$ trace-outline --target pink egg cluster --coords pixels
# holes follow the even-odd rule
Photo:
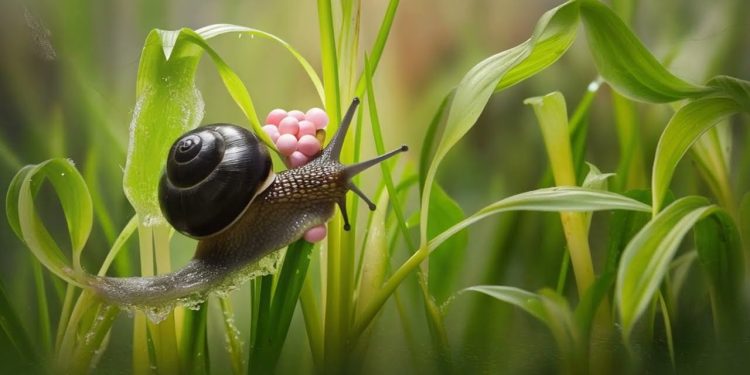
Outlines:
[[[325,128],[329,121],[327,114],[321,108],[313,108],[304,113],[298,110],[286,111],[282,109],[274,109],[267,116],[263,129],[270,137],[282,155],[287,166],[294,168],[304,165],[321,150],[324,136],[319,136],[318,131]],[[303,237],[306,241],[313,243],[321,241],[326,237],[327,231],[325,225],[320,225],[307,230]]]
[[[322,146],[321,141],[317,136],[318,130],[325,128],[329,120],[327,115],[321,108],[313,108],[304,113],[298,110],[286,111],[282,109],[274,109],[268,114],[263,129],[270,137],[279,151],[285,158],[285,163],[290,167],[294,168],[305,164],[320,151]]]

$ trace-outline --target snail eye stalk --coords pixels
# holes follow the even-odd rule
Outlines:
[[[347,182],[347,188],[364,200],[370,210],[375,210],[376,206],[358,187],[351,182],[352,178],[363,171],[384,161],[402,152],[408,151],[407,145],[402,145],[401,147],[369,160],[343,167],[342,172],[346,178]],[[349,107],[336,133],[333,137],[330,143],[322,152],[322,157],[338,162],[345,137],[352,120],[357,107],[361,101],[355,97]],[[345,198],[341,198],[337,203],[341,211],[345,230],[350,230],[350,225],[347,214]]]

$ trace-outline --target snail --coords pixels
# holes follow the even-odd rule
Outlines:
[[[297,240],[309,229],[327,222],[334,215],[336,204],[341,209],[345,231],[350,229],[345,202],[346,193],[350,190],[362,198],[372,211],[376,206],[351,182],[351,178],[364,170],[408,149],[406,145],[370,160],[351,165],[342,165],[339,160],[344,139],[359,101],[355,98],[346,113],[339,128],[329,144],[305,165],[274,174],[269,152],[253,133],[241,127],[228,124],[217,124],[200,127],[181,136],[170,149],[167,164],[159,186],[159,198],[164,216],[176,230],[198,240],[196,252],[186,266],[172,273],[150,277],[90,277],[88,283],[103,300],[122,305],[155,306],[206,294],[214,287],[228,280],[234,274],[272,252],[282,248]]]

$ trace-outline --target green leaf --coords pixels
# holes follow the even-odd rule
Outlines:
[[[362,264],[356,303],[356,311],[357,316],[365,306],[371,301],[372,297],[381,287],[387,273],[390,256],[388,246],[388,234],[386,228],[386,224],[387,210],[382,208],[387,206],[389,198],[387,190],[382,192],[378,200],[377,204],[381,209],[375,210],[371,217],[365,242]]]
[[[308,76],[316,91],[321,101],[325,103],[325,95],[323,85],[311,64],[295,49],[288,43],[282,39],[270,33],[255,29],[231,24],[214,24],[195,30],[196,34],[200,35],[203,39],[207,40],[214,37],[229,33],[246,34],[252,36],[259,36],[270,40],[285,48],[298,62]]]
[[[697,222],[694,232],[695,243],[699,260],[707,276],[709,283],[716,327],[719,337],[734,336],[736,329],[741,323],[738,307],[741,303],[742,298],[742,287],[744,275],[744,259],[739,234],[734,221],[726,211],[718,210],[711,215]]]
[[[679,109],[670,120],[660,138],[656,150],[652,174],[652,190],[653,212],[657,213],[661,209],[664,197],[677,164],[691,146],[702,134],[725,118],[740,110],[733,100],[725,98],[705,98],[691,102]]]
[[[74,271],[81,271],[80,256],[93,225],[93,211],[90,195],[82,177],[68,159],[52,159],[42,163],[21,169],[11,183],[11,188],[8,193],[7,212],[11,225],[39,261],[51,271],[69,283],[80,285],[75,279]],[[72,266],[43,223],[37,213],[34,199],[41,185],[45,180],[50,182],[61,204],[66,221],[72,255]]]
[[[649,102],[670,102],[692,97],[696,97],[709,92],[708,88],[694,85],[675,76],[663,66],[657,60],[619,17],[602,2],[590,0],[580,1],[580,12],[584,23],[590,50],[598,70],[602,77],[620,93],[632,99]]]
[[[744,112],[750,112],[750,82],[727,76],[718,76],[711,79],[707,84],[711,87],[715,88],[719,91],[714,94],[717,96],[721,96],[733,99],[741,107]]]
[[[451,104],[444,132],[438,144],[430,167],[427,172],[424,185],[426,190],[422,195],[420,222],[420,239],[423,246],[427,241],[427,235],[429,196],[439,164],[449,151],[473,126],[493,93],[502,82],[503,77],[521,64],[532,54],[538,43],[545,41],[557,41],[562,52],[571,42],[564,36],[557,38],[556,35],[568,35],[577,22],[577,17],[571,16],[577,7],[578,2],[568,2],[545,13],[540,19],[531,38],[516,47],[501,52],[486,59],[475,66],[465,75],[457,87],[455,96]],[[537,54],[535,60],[525,67],[519,68],[507,85],[515,83],[541,69],[546,63],[539,64],[539,68],[533,67],[540,58]],[[551,48],[548,44],[545,48]]]
[[[572,366],[571,355],[576,355],[579,342],[579,335],[569,307],[565,299],[553,291],[545,289],[536,294],[513,287],[503,286],[489,286],[482,285],[466,288],[460,292],[472,291],[481,293],[520,308],[539,320],[549,328],[561,352],[566,367]]]
[[[468,242],[468,234],[466,230],[462,230],[438,247],[430,256],[429,263],[428,284],[430,293],[440,304],[448,299],[452,292],[452,288],[461,273],[466,256],[466,249]],[[465,215],[461,207],[439,186],[434,186],[431,198],[431,218],[428,228],[428,235],[432,238],[464,219]]]
[[[495,214],[510,211],[574,212],[583,212],[605,210],[629,210],[645,212],[650,212],[650,206],[619,194],[608,192],[577,187],[556,187],[535,190],[515,195],[504,199],[487,206],[430,240],[428,248],[433,250],[456,233],[478,221]]]
[[[157,195],[158,184],[169,147],[183,133],[198,126],[203,116],[203,102],[194,82],[194,77],[201,53],[200,48],[192,43],[184,43],[184,34],[179,31],[154,30],[147,36],[139,66],[136,91],[137,97],[130,128],[130,138],[123,180],[123,186],[125,194],[138,215],[141,222],[153,225],[163,222]]]
[[[181,369],[187,373],[199,375],[210,373],[210,365],[208,343],[208,334],[207,330],[208,312],[209,309],[208,302],[203,302],[197,310],[190,309],[186,309],[184,313],[183,324],[183,330],[180,348],[180,354],[183,366]]]
[[[558,60],[565,53],[575,40],[577,32],[579,15],[578,2],[571,1],[544,14],[539,20],[532,35],[531,51],[525,59],[506,73],[497,85],[494,91],[500,91],[533,76]]]
[[[271,373],[276,365],[291,322],[309,265],[312,251],[314,245],[302,239],[292,244],[287,248],[282,267],[278,274],[275,289],[271,288],[271,278],[264,278],[261,293],[261,300],[267,300],[269,304],[260,309],[267,309],[268,313],[259,315],[257,323],[258,327],[264,327],[257,331],[253,341],[253,346],[250,352],[249,367],[250,372]]]
[[[615,297],[618,308],[624,336],[627,340],[634,324],[652,300],[668,270],[669,265],[685,235],[698,221],[715,212],[718,208],[709,204],[705,198],[699,197],[685,197],[674,202],[652,219],[629,243],[623,252],[618,271]]]

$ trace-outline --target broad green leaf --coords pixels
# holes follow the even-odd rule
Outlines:
[[[124,174],[123,183],[125,194],[138,215],[141,222],[153,225],[164,222],[157,197],[158,185],[169,147],[183,133],[197,126],[203,117],[203,102],[194,82],[194,78],[201,51],[197,45],[184,42],[185,36],[179,31],[153,30],[147,37],[141,57],[137,79],[136,104],[130,126],[130,140]]]
[[[53,159],[21,170],[11,184],[11,188],[7,197],[18,201],[8,201],[7,206],[16,205],[17,211],[10,209],[7,214],[12,227],[19,229],[22,239],[41,263],[58,276],[70,283],[76,284],[74,271],[81,271],[80,262],[80,255],[87,240],[93,223],[93,211],[90,196],[84,180],[69,160],[63,159]],[[34,200],[40,186],[46,180],[50,182],[61,204],[66,221],[72,255],[72,266],[59,246],[46,228],[43,221],[37,214]]]
[[[521,193],[504,199],[487,206],[430,240],[428,248],[432,251],[449,238],[463,229],[482,219],[501,212],[516,211],[566,212],[582,212],[606,210],[628,210],[644,212],[650,212],[650,206],[619,194],[603,191],[586,189],[578,187],[555,187],[542,189]]]
[[[739,234],[733,220],[725,210],[717,210],[714,214],[697,222],[695,226],[694,235],[698,258],[709,280],[714,316],[719,337],[733,336],[733,332],[740,323],[737,307],[741,304],[744,269],[744,259]]]
[[[626,342],[634,324],[652,300],[668,270],[669,265],[685,235],[698,221],[715,212],[718,208],[709,204],[705,198],[699,197],[685,197],[674,202],[652,219],[628,244],[623,252],[618,271],[615,297]]]
[[[653,212],[657,213],[661,209],[664,197],[669,185],[677,164],[693,143],[710,128],[725,118],[740,110],[733,100],[725,98],[705,98],[691,102],[679,109],[670,120],[660,138],[656,150],[652,173],[652,190]]]
[[[675,76],[671,73],[653,56],[620,18],[604,4],[598,1],[584,0],[580,2],[580,11],[584,24],[590,49],[598,70],[602,77],[620,93],[632,99],[650,102],[670,102],[692,97],[696,97],[708,92],[708,88],[694,85]]]
[[[531,55],[538,42],[546,40],[554,40],[555,33],[568,34],[572,23],[576,23],[578,18],[571,15],[572,9],[577,9],[577,2],[568,2],[545,13],[540,19],[531,38],[517,46],[499,53],[488,58],[473,67],[463,78],[456,89],[456,93],[450,107],[444,132],[439,142],[429,169],[426,175],[424,186],[426,190],[422,195],[420,222],[420,240],[423,247],[427,241],[427,232],[430,192],[439,164],[449,151],[470,129],[475,123],[490,98],[505,75],[520,64]],[[537,68],[519,68],[517,77],[513,78],[516,82],[532,72]],[[558,41],[561,45],[569,45],[569,40],[562,36]]]
[[[442,126],[444,125],[448,112],[449,105],[455,95],[455,88],[449,94],[444,97],[430,122],[424,136],[421,149],[419,165],[419,188],[420,194],[425,191],[424,186],[425,180],[427,176],[428,169],[431,165],[431,159],[437,146],[438,136],[442,130]]]
[[[463,268],[466,257],[466,249],[468,242],[468,233],[464,230],[457,233],[439,247],[430,255],[429,262],[428,285],[430,294],[440,303],[450,297],[455,283]],[[428,237],[433,238],[465,218],[464,212],[458,204],[438,185],[433,187],[433,193],[431,197],[431,218],[428,228]]]

